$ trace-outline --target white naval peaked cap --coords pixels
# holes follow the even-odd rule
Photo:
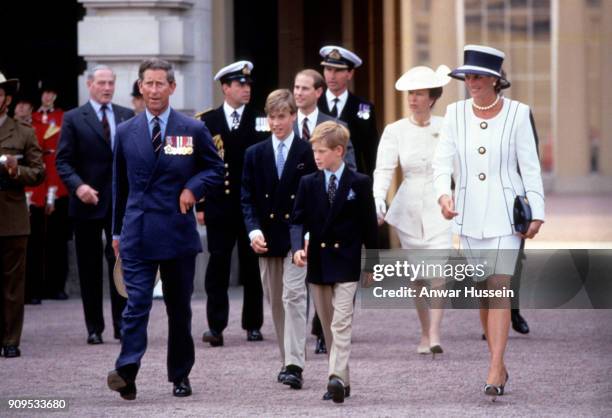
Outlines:
[[[323,60],[320,65],[343,69],[349,69],[356,68],[362,65],[362,60],[354,53],[342,47],[333,45],[322,46],[319,52]]]
[[[219,70],[214,77],[215,81],[227,82],[228,81],[236,80],[242,83],[249,83],[252,81],[250,75],[253,68],[253,64],[249,61],[245,60],[241,60],[228,65]]]

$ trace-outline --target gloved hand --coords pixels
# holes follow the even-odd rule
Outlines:
[[[376,198],[375,199],[375,204],[377,216],[378,224],[381,225],[384,223],[384,216],[385,218],[387,208],[384,199]]]

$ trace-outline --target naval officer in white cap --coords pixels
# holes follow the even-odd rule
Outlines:
[[[203,341],[215,347],[224,345],[223,332],[228,323],[229,307],[228,293],[233,246],[238,245],[239,282],[244,286],[242,317],[242,327],[246,332],[246,341],[261,341],[263,337],[260,331],[263,321],[263,291],[261,283],[257,257],[250,247],[250,241],[246,232],[240,203],[240,193],[242,172],[245,149],[265,138],[269,133],[265,117],[259,117],[250,105],[253,63],[243,60],[231,64],[219,70],[213,79],[219,81],[225,99],[221,106],[200,113],[195,116],[204,122],[210,131],[219,155],[224,161],[225,170],[224,189],[220,196],[211,197],[195,206],[199,222],[207,227],[208,250],[210,255],[205,277],[205,289],[207,293],[207,320],[209,328],[203,335]]]

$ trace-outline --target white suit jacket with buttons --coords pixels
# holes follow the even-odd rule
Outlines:
[[[440,139],[433,159],[434,183],[436,199],[445,194],[451,196],[451,174],[453,170],[453,160],[458,156],[459,166],[454,195],[456,216],[452,222],[454,233],[481,239],[514,234],[513,207],[515,196],[526,195],[531,205],[533,219],[544,220],[544,194],[539,161],[529,107],[517,101],[504,98],[502,111],[495,117],[487,120],[477,118],[472,111],[472,99],[457,102],[448,106],[444,120]]]
[[[433,177],[432,160],[438,141],[443,118],[438,116],[432,116],[429,126],[423,127],[415,126],[407,117],[386,126],[378,146],[376,166],[373,185],[374,197],[380,199],[385,200],[392,178],[398,165],[402,168],[403,179],[385,217],[386,222],[410,236],[419,239],[429,240],[439,234],[446,232],[450,233],[450,222],[443,218],[438,205],[433,185]]]

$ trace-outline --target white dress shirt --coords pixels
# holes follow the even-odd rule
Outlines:
[[[334,99],[337,98],[340,100],[337,103],[337,112],[338,110],[337,117],[339,118],[346,103],[348,98],[348,90],[345,90],[341,95],[336,97],[328,88],[325,94],[329,110],[331,111],[334,106]]]
[[[114,141],[116,130],[116,126],[114,114],[112,106],[112,102],[107,104],[106,115],[107,121],[108,121],[111,133],[111,149],[114,149]],[[89,102],[94,109],[95,112],[99,121],[102,122],[103,115],[101,110],[102,104],[90,98]]]
[[[240,106],[239,108],[235,109],[229,105],[226,101],[224,101],[223,108],[228,128],[231,130],[233,125],[233,118],[232,114],[235,110],[238,114],[239,121],[241,121],[241,118],[244,111],[245,105]]]

